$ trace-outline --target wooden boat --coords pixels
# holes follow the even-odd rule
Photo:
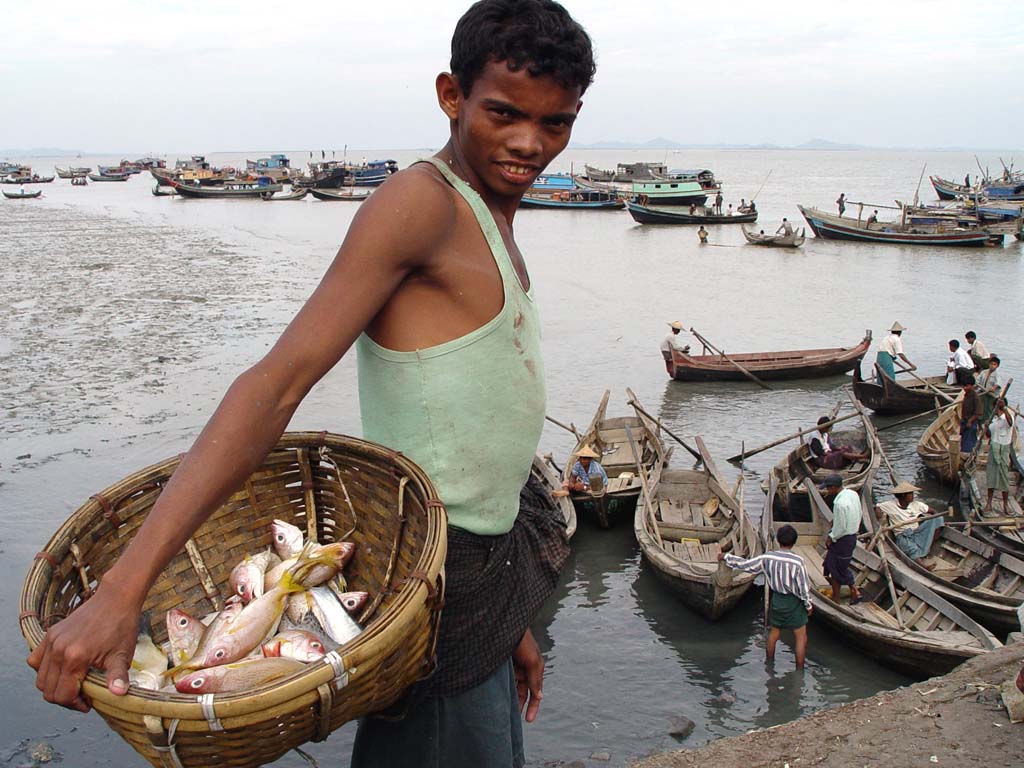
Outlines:
[[[130,178],[132,174],[125,173],[123,174],[105,174],[89,173],[88,178],[93,181],[98,182],[125,182]]]
[[[798,232],[794,229],[792,233],[788,235],[784,234],[765,234],[764,232],[756,233],[744,225],[742,228],[743,233],[748,243],[755,245],[774,247],[799,247],[803,245],[805,241],[805,229]]]
[[[86,167],[72,167],[65,169],[55,166],[54,170],[59,178],[66,179],[72,179],[84,176],[90,172],[92,168]]]
[[[33,175],[29,176],[10,176],[0,180],[0,183],[14,185],[37,184],[50,183],[54,181],[55,176],[46,176]]]
[[[1011,453],[1010,488],[1008,495],[1008,509],[1002,509],[1001,494],[994,494],[993,510],[985,512],[987,494],[984,471],[976,469],[974,475],[966,478],[961,474],[960,486],[954,497],[955,510],[961,520],[985,524],[971,526],[968,532],[996,549],[1024,561],[1024,519],[1021,506],[1022,479],[1024,470],[1016,453]]]
[[[601,455],[599,461],[608,476],[608,484],[602,488],[581,492],[572,492],[569,496],[576,506],[577,514],[592,514],[603,529],[612,527],[612,502],[617,502],[613,511],[622,512],[624,506],[632,513],[634,503],[640,495],[642,487],[639,471],[644,471],[649,488],[654,487],[671,453],[666,447],[660,435],[660,427],[637,410],[633,416],[608,418],[606,414],[610,391],[606,390],[592,421],[573,450],[564,467],[562,479],[568,481],[579,450],[588,445]],[[640,468],[636,463],[633,447],[640,458]],[[633,445],[629,441],[627,427],[632,435]]]
[[[923,225],[908,226],[897,222],[877,222],[869,225],[866,220],[838,216],[811,207],[797,206],[816,236],[826,239],[892,244],[941,246],[963,246],[982,247],[988,244],[993,236],[984,228],[965,230]]]
[[[831,348],[731,354],[728,356],[762,380],[778,380],[826,377],[840,375],[857,367],[870,346],[872,335],[868,330],[863,340],[856,346],[849,348]],[[723,356],[714,354],[693,355],[674,349],[669,374],[678,381],[747,381],[747,376]]]
[[[966,196],[974,194],[975,189],[935,176],[928,176],[937,195],[940,200],[954,200],[960,196]]]
[[[369,197],[371,193],[370,191],[363,191],[359,192],[351,191],[340,191],[335,189],[317,188],[309,188],[309,192],[318,200],[330,202],[335,201],[361,202]]]
[[[1016,613],[1024,598],[1024,561],[1004,552],[980,539],[949,526],[942,526],[937,531],[930,551],[921,565],[897,546],[894,530],[884,533],[890,565],[925,583],[930,589],[994,632],[1004,635],[1021,627]],[[864,508],[865,526],[873,533],[878,532],[880,524],[870,509]]]
[[[708,453],[702,438],[696,437],[696,443],[703,460],[703,470],[664,470],[648,501],[644,496],[638,501],[634,517],[634,532],[644,558],[658,576],[685,605],[712,620],[719,618],[736,604],[754,581],[755,575],[731,569],[717,561],[719,553],[730,553],[745,558],[757,556],[763,551],[758,534],[746,515],[742,501],[743,475],[731,491]]]
[[[87,176],[83,175],[84,176],[76,176],[71,178],[71,186],[88,186],[88,180]]]
[[[531,475],[542,484],[549,494],[552,505],[564,520],[566,525],[566,535],[570,540],[577,529],[577,520],[575,507],[566,492],[562,490],[560,477],[549,461],[539,455],[535,455],[531,469]]]
[[[173,187],[167,187],[157,183],[153,188],[151,193],[155,196],[174,196],[177,194]]]
[[[883,374],[879,385],[877,376],[865,381],[862,377],[859,365],[854,370],[854,393],[859,401],[877,414],[884,415],[921,413],[933,409],[954,399],[959,389],[946,384],[943,376],[923,377],[934,389],[914,379],[895,380]],[[945,398],[936,393],[936,389],[944,394]],[[875,371],[880,371],[876,364]]]
[[[207,186],[183,183],[175,180],[169,180],[169,184],[179,196],[188,198],[209,199],[219,198],[236,199],[258,198],[271,195],[282,190],[283,186],[279,184],[255,184],[247,182],[237,182],[229,183],[219,186]]]
[[[863,600],[854,606],[846,602],[837,603],[822,593],[829,588],[823,573],[826,538],[832,522],[831,510],[811,480],[805,480],[803,497],[809,501],[806,507],[792,508],[779,490],[789,484],[789,479],[776,467],[771,474],[762,522],[762,535],[769,549],[775,548],[774,534],[782,524],[791,524],[798,532],[798,542],[792,549],[804,559],[810,583],[810,596],[813,607],[812,621],[823,623],[840,635],[843,641],[879,661],[909,674],[924,678],[947,672],[966,660],[1001,646],[999,640],[964,612],[903,570],[892,568],[877,554],[857,545],[851,566]],[[868,481],[862,489],[862,505],[871,505]]]
[[[551,193],[528,193],[522,197],[519,204],[520,208],[568,210],[618,210],[625,207],[625,203],[617,195],[613,193],[582,189],[583,190],[558,191]]]
[[[955,483],[961,468],[961,463],[965,456],[960,453],[960,418],[962,393],[956,397],[956,405],[948,408],[939,414],[923,433],[917,445],[917,452],[927,467],[933,471],[940,479],[949,484]],[[988,454],[988,442],[980,428],[978,439],[981,444],[975,458],[975,470],[984,470]],[[1021,451],[1021,442],[1015,413],[1013,435],[1013,445],[1016,452]]]
[[[271,201],[283,201],[302,200],[307,196],[310,190],[304,187],[294,188],[291,192],[284,194],[277,194],[263,197],[264,200]]]
[[[689,209],[684,206],[652,206],[641,204],[638,199],[627,201],[627,207],[631,215],[637,223],[644,224],[707,225],[716,224],[736,224],[751,223],[757,220],[758,212],[738,213],[731,215],[718,215],[711,213],[711,208],[704,206],[695,206],[693,214],[688,213]]]
[[[4,197],[10,199],[33,199],[41,197],[42,193],[42,190],[37,190],[33,192],[10,192],[6,190],[2,191]]]

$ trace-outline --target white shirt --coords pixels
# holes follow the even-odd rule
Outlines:
[[[947,384],[953,385],[957,383],[955,373],[955,368],[965,368],[969,370],[973,370],[974,364],[970,356],[963,347],[958,347],[955,352],[951,353],[947,363],[947,369],[948,373],[946,378]]]
[[[1012,418],[1008,418],[1008,414],[1004,412],[1004,415],[995,415],[989,425],[990,438],[992,443],[1003,445],[1010,445],[1012,438]]]
[[[892,333],[880,344],[880,350],[888,353],[894,358],[903,353],[902,341],[899,335]]]
[[[896,500],[890,500],[878,505],[880,510],[885,514],[888,524],[894,526],[929,514],[929,508],[925,503],[916,500],[911,502],[905,510]],[[918,528],[919,523],[913,522],[893,530],[894,535],[912,532]]]
[[[663,340],[661,347],[661,352],[671,352],[672,350],[681,351],[685,345],[681,343],[680,336],[682,335],[670,331]]]
[[[998,368],[994,369],[988,368],[980,374],[979,381],[980,386],[984,389],[988,389],[1001,390],[1001,380]]]
[[[974,343],[967,349],[969,354],[985,359],[991,356],[987,349],[981,341],[976,339]]]

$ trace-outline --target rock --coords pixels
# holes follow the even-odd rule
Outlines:
[[[45,742],[39,742],[31,747],[29,751],[29,757],[34,761],[38,763],[46,763],[52,761],[55,755],[55,751],[52,746]]]
[[[676,715],[671,718],[668,731],[668,734],[681,741],[686,739],[692,733],[695,728],[695,723],[687,717],[680,715]]]
[[[987,688],[978,692],[975,701],[980,704],[993,705],[999,706],[1000,702],[1000,695],[999,691],[993,688]]]
[[[594,760],[601,761],[605,762],[610,760],[612,755],[607,751],[601,751],[593,753],[590,757]]]
[[[1003,683],[1001,687],[1002,699],[1003,703],[1006,708],[1009,718],[1012,723],[1019,723],[1024,722],[1024,694],[1018,689],[1015,678],[1011,678]]]
[[[728,706],[736,702],[735,696],[729,693],[722,693],[722,694],[711,699],[709,703],[713,706],[720,707]]]
[[[23,460],[31,458],[31,453],[28,453],[16,456],[16,460]]]

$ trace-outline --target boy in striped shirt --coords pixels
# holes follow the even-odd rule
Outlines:
[[[784,525],[775,534],[780,549],[746,560],[732,554],[719,554],[719,559],[731,567],[751,573],[763,573],[770,593],[770,606],[768,620],[770,629],[767,642],[766,655],[769,661],[774,660],[775,648],[783,628],[790,628],[794,631],[796,667],[802,670],[805,662],[807,642],[806,624],[813,609],[810,601],[807,574],[803,559],[791,550],[799,536],[791,525]]]

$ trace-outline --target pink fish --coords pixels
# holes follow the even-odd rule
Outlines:
[[[350,542],[337,542],[326,545],[318,545],[314,544],[310,546],[311,556],[321,560],[321,565],[310,569],[308,573],[300,580],[303,586],[309,588],[321,585],[330,579],[344,568],[351,559],[355,551],[355,544]],[[264,589],[269,589],[279,581],[283,573],[291,568],[298,562],[298,558],[291,558],[283,561],[266,572],[264,579]]]
[[[183,663],[194,654],[207,628],[202,622],[180,608],[173,608],[166,613],[165,624],[169,641],[171,662],[175,665]]]
[[[250,689],[296,673],[305,668],[305,664],[292,658],[254,658],[195,671],[177,680],[175,687],[178,692],[195,694],[206,693],[223,693],[240,691]]]
[[[268,550],[254,555],[248,555],[232,570],[229,580],[233,593],[238,595],[246,604],[264,593],[265,589],[265,572],[279,564],[282,560],[276,555]]]
[[[281,520],[274,520],[271,525],[274,549],[283,561],[297,556],[303,547],[304,539],[302,531],[296,526]]]
[[[280,632],[268,642],[263,644],[262,648],[264,657],[280,657],[293,659],[304,662],[310,662],[320,660],[327,652],[321,639],[310,631],[294,629]]]
[[[348,613],[353,614],[361,609],[367,602],[369,597],[369,593],[364,591],[353,591],[351,592],[346,592],[336,595],[339,601]]]

